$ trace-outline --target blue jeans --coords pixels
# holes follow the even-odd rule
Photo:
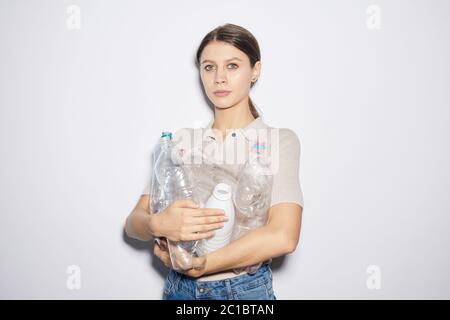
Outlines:
[[[263,264],[254,275],[246,274],[227,279],[210,281],[197,281],[193,278],[177,272],[172,269],[170,269],[165,282],[164,289],[163,300],[256,300],[276,300],[272,285],[272,272],[268,264]]]

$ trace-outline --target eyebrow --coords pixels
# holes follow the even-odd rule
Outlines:
[[[235,57],[225,60],[226,61],[237,60],[242,61],[241,59],[237,57]],[[203,60],[201,64],[208,62],[215,63],[215,61],[209,60]]]

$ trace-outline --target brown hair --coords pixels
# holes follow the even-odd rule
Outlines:
[[[256,62],[260,60],[261,57],[258,43],[254,36],[246,29],[240,26],[232,24],[225,24],[217,27],[211,31],[203,38],[197,51],[196,58],[197,66],[200,66],[200,57],[203,50],[210,41],[221,41],[232,45],[246,54],[249,58],[251,67],[253,68]],[[249,96],[249,104],[251,113],[255,118],[260,117],[253,102]],[[251,87],[253,87],[257,80],[251,83]]]

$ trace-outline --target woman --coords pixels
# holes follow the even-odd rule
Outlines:
[[[195,268],[186,271],[172,269],[166,241],[162,241],[160,245],[155,244],[154,252],[170,270],[164,286],[164,299],[276,299],[272,284],[272,274],[269,264],[273,258],[291,253],[296,249],[299,240],[303,205],[303,196],[299,181],[299,168],[300,144],[297,136],[291,129],[277,129],[278,139],[277,169],[273,175],[272,195],[266,225],[252,231],[222,248],[206,255],[206,262]],[[256,130],[266,130],[273,129],[263,122],[249,96],[249,92],[259,77],[261,68],[259,45],[253,35],[242,27],[230,23],[216,28],[206,35],[199,46],[196,57],[203,86],[207,96],[214,106],[214,118],[206,129],[212,130],[211,134],[205,136],[205,142],[227,147],[237,141],[252,142],[252,133]],[[149,215],[149,186],[147,186],[137,205],[127,219],[126,231],[129,236],[145,241],[157,237],[164,237],[173,241],[186,241],[210,238],[217,229],[221,228],[226,218],[222,212],[214,209],[199,209],[194,202],[189,200],[176,201],[160,214]],[[247,272],[245,267],[259,264],[263,265],[253,274]],[[240,268],[244,268],[239,274],[232,271]],[[239,167],[228,164],[228,168],[235,169]]]

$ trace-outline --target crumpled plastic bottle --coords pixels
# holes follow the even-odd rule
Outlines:
[[[256,142],[253,146],[248,159],[237,182],[236,192],[233,199],[236,209],[236,221],[233,231],[232,240],[238,239],[254,229],[264,226],[267,222],[268,214],[268,210],[270,206],[272,189],[273,176],[270,170],[270,159],[265,142]],[[244,270],[251,274],[255,273],[262,264],[261,263],[247,267],[233,269],[236,274]]]

